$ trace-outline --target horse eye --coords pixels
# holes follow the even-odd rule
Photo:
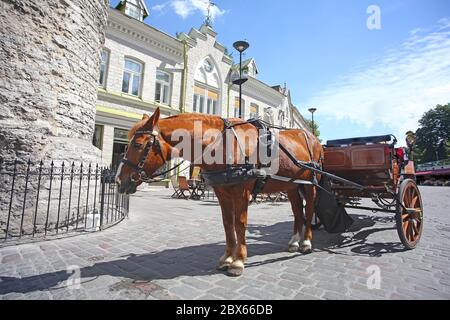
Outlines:
[[[142,143],[135,143],[134,146],[137,150],[138,149],[142,147]]]

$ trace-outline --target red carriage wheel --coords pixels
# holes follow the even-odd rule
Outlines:
[[[398,198],[396,212],[396,225],[398,234],[403,245],[408,249],[414,249],[419,241],[422,233],[423,225],[423,206],[419,190],[414,180],[410,179],[406,179],[401,182],[398,193]]]

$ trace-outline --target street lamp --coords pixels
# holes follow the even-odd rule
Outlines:
[[[312,107],[308,109],[309,113],[310,111],[312,115],[312,123],[311,121],[312,131],[313,135],[315,136],[314,118],[314,113],[317,109],[313,107]],[[313,229],[319,229],[322,223],[319,220],[316,212],[314,212],[314,217],[315,223],[313,227]]]
[[[239,118],[243,119],[242,100],[242,84],[246,82],[248,79],[242,77],[242,53],[249,47],[249,43],[245,41],[236,41],[233,45],[233,46],[240,54],[240,62],[239,67],[240,65],[239,72],[239,79],[234,80],[233,83],[239,86]]]
[[[318,109],[314,108],[309,108],[308,111],[311,112],[312,116],[312,132],[314,136],[315,134],[314,119],[314,112]]]

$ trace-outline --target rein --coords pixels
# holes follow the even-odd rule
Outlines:
[[[204,173],[205,178],[209,176],[209,180],[214,180],[215,174],[220,180],[229,181],[234,183],[243,177],[256,178],[264,182],[256,189],[261,189],[262,187],[269,178],[299,184],[311,184],[320,187],[315,174],[320,174],[335,180],[349,184],[359,190],[364,188],[360,185],[349,181],[329,173],[323,171],[320,163],[313,161],[311,146],[305,133],[306,144],[311,158],[310,161],[301,161],[297,159],[279,142],[279,147],[297,167],[314,172],[312,181],[307,181],[273,175],[266,175],[261,173],[260,170],[254,167],[249,167],[248,157],[244,154],[244,149],[236,132],[234,127],[250,123],[258,129],[262,129],[266,130],[269,137],[268,142],[272,140],[272,135],[270,129],[285,129],[270,124],[260,119],[251,119],[236,123],[232,123],[227,119],[222,118],[224,125],[222,132],[219,135],[224,133],[227,129],[231,129],[238,143],[240,151],[246,158],[244,168],[241,166],[235,167],[228,164],[227,169]],[[150,139],[145,145],[141,158],[137,165],[127,159],[125,154],[120,164],[130,167],[134,172],[138,174],[138,180],[131,179],[135,182],[140,181],[150,183],[159,182],[161,179],[153,179],[159,176],[166,174],[180,167],[186,161],[184,160],[175,166],[169,169],[159,173],[155,173],[148,178],[145,172],[144,167],[152,147],[155,146],[157,152],[165,164],[167,161],[162,153],[161,146],[158,137],[159,133],[156,131],[150,131],[141,130],[136,131],[130,142],[132,145],[137,135],[149,135]],[[267,143],[268,153],[271,146],[271,142]],[[221,183],[215,183],[217,186]]]
[[[139,130],[141,131],[136,131],[129,144],[132,144],[137,135],[150,135],[150,139],[145,146],[143,152],[142,156],[138,164],[135,164],[126,158],[126,155],[122,158],[121,163],[131,168],[139,176],[138,180],[131,180],[136,181],[140,180],[144,182],[151,183],[161,181],[158,179],[153,179],[170,172],[176,169],[182,165],[185,161],[184,160],[175,166],[169,169],[159,173],[155,173],[148,178],[144,169],[145,163],[152,148],[154,144],[158,153],[161,157],[164,163],[168,162],[163,156],[160,143],[157,137],[160,134],[156,131],[149,131]]]

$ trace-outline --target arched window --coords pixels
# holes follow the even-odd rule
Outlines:
[[[219,107],[220,85],[219,75],[214,64],[209,58],[204,58],[199,64],[195,73],[195,79],[193,103],[193,112],[206,113],[216,115],[220,113]]]

